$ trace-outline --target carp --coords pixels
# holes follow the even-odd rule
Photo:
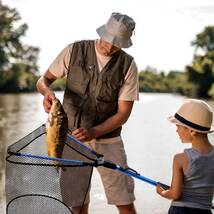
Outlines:
[[[47,148],[48,156],[55,158],[61,158],[64,146],[66,139],[68,128],[68,119],[66,114],[60,101],[56,98],[52,101],[52,105],[50,111],[48,115],[48,119],[46,125],[46,144]],[[58,161],[54,161],[55,166],[56,165],[60,165]]]

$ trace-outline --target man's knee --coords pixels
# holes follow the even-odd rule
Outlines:
[[[72,209],[72,213],[75,214],[88,214],[88,204],[85,204],[85,205],[77,207],[73,207]]]
[[[119,211],[120,214],[136,214],[137,213],[135,209],[133,202],[132,204],[126,205],[117,205],[117,207]]]

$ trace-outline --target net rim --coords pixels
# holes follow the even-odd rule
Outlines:
[[[7,203],[6,209],[6,213],[9,214],[8,209],[9,209],[9,205],[11,205],[11,203],[20,198],[27,197],[37,196],[42,197],[53,199],[59,202],[65,206],[71,213],[73,213],[69,206],[65,204],[65,203],[58,199],[51,196],[40,194],[24,194],[26,195],[21,195],[14,198]]]

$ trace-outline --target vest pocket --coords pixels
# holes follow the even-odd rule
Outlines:
[[[99,100],[97,100],[97,112],[100,113],[114,112],[117,111],[118,107],[118,102],[106,102]]]
[[[71,82],[68,88],[69,88],[69,90],[73,92],[82,97],[86,94],[86,90],[88,85],[88,83],[84,83],[82,84],[78,82]]]
[[[116,114],[118,107],[117,102],[110,102],[106,103],[108,102],[97,101],[96,112],[97,110],[96,118],[96,122],[94,123],[98,124],[102,123],[104,121],[115,114]]]
[[[64,96],[64,100],[63,105],[64,109],[68,116],[69,125],[69,129],[72,131],[77,128],[79,128],[81,120],[82,108],[85,101],[84,97],[80,96],[72,91],[66,91],[65,95]]]
[[[79,128],[80,116],[80,108],[77,106],[71,104],[71,103],[68,103],[64,104],[64,109],[68,117],[69,129],[71,131],[75,130],[75,129]]]
[[[86,90],[90,79],[87,74],[83,67],[78,66],[74,66],[71,68],[71,72],[69,74],[67,81],[67,89],[77,94],[78,95],[83,97],[86,93]]]

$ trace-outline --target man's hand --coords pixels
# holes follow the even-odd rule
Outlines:
[[[52,101],[56,98],[54,92],[52,90],[48,89],[49,90],[46,90],[44,95],[43,104],[45,112],[49,113],[52,105]]]
[[[38,80],[36,86],[37,86],[37,90],[44,96],[43,103],[44,108],[45,112],[49,113],[52,105],[52,101],[55,99],[55,95],[53,91],[51,90],[50,86],[56,79],[56,78],[48,69]]]
[[[95,132],[93,128],[89,129],[83,128],[79,128],[75,130],[71,133],[75,138],[77,138],[79,140],[84,142],[85,141],[89,141],[95,138]]]

